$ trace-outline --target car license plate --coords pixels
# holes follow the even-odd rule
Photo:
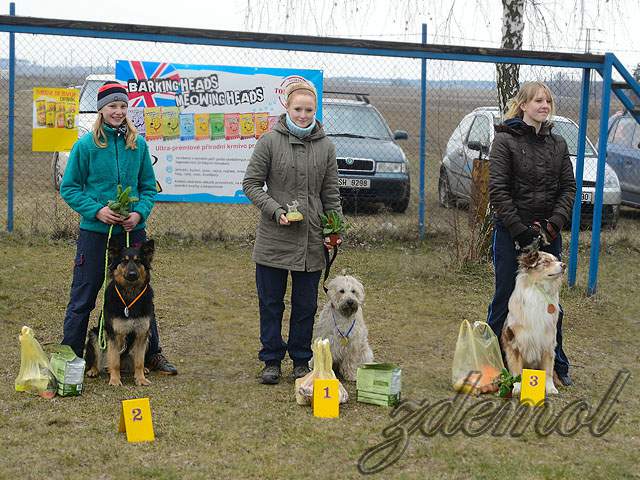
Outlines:
[[[582,192],[581,197],[581,201],[584,203],[593,203],[593,192]]]
[[[366,189],[370,188],[370,179],[365,179],[349,178],[339,177],[338,182],[338,187],[355,188],[361,188]]]

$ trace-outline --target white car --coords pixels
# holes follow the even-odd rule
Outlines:
[[[114,80],[113,75],[105,74],[92,74],[87,77],[83,85],[80,88],[80,94],[78,124],[78,138],[90,131],[97,117],[97,93],[99,88],[105,82],[109,80]],[[51,165],[52,171],[52,178],[55,189],[59,190],[66,166],[68,160],[69,152],[54,152]]]
[[[479,107],[464,117],[449,139],[440,167],[438,195],[440,205],[447,208],[461,204],[469,204],[471,190],[473,161],[480,155],[486,158],[495,134],[494,125],[502,122],[498,107]],[[584,160],[581,217],[581,225],[586,226],[591,225],[593,213],[597,167],[597,151],[588,138],[586,140]],[[618,222],[621,200],[621,190],[618,176],[610,166],[606,164],[603,197],[603,209],[602,224],[614,228]],[[578,137],[578,125],[568,118],[555,115],[553,119],[554,126],[553,132],[563,137],[567,143],[575,175]]]

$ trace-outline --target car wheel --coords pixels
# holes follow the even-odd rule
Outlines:
[[[52,176],[52,180],[54,188],[59,191],[61,182],[62,182],[62,178],[64,174],[64,170],[62,168],[60,162],[59,155],[56,151],[53,156],[51,164]]]
[[[455,197],[451,191],[447,173],[446,174],[446,169],[442,168],[440,171],[438,186],[438,198],[440,206],[444,208],[453,208],[456,204]]]
[[[405,190],[405,194],[401,200],[391,203],[390,206],[393,212],[398,213],[404,213],[408,207],[410,200],[410,184],[408,183]]]

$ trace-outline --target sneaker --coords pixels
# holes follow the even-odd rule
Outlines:
[[[307,364],[304,364],[300,365],[294,365],[293,371],[292,375],[294,379],[297,379],[303,377],[309,373],[311,371]]]
[[[554,381],[557,377],[557,380],[564,386],[571,386],[573,383],[570,377],[568,372],[564,373],[559,373],[555,371],[554,372]]]
[[[266,365],[261,372],[260,377],[261,383],[266,384],[278,384],[280,380],[281,374],[281,369],[280,365]]]
[[[168,361],[168,359],[161,353],[156,353],[150,357],[145,366],[152,371],[157,371],[161,374],[168,375],[177,375],[178,372],[176,367]]]

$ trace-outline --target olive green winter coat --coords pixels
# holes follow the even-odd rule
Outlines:
[[[243,182],[243,189],[246,195],[261,211],[252,259],[258,264],[295,271],[318,271],[325,267],[324,248],[320,214],[332,210],[341,211],[335,146],[325,134],[319,121],[311,134],[303,139],[294,136],[287,128],[284,114],[279,122],[275,124],[273,130],[259,139],[250,160]],[[282,212],[286,213],[288,204],[292,204],[295,199],[299,203],[298,209],[305,219],[286,226],[280,226],[278,220]],[[266,182],[267,192],[262,188]]]

